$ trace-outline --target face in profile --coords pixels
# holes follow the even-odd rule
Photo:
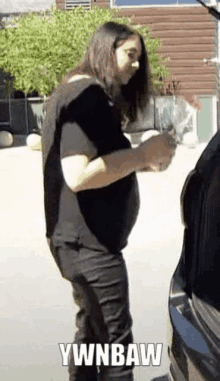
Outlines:
[[[117,78],[121,84],[126,85],[138,69],[140,65],[139,61],[141,57],[142,52],[142,48],[140,39],[138,35],[132,35],[126,40],[122,40],[118,45],[115,52],[116,56],[117,72]]]

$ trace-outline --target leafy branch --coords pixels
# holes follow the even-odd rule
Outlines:
[[[63,11],[53,8],[48,11],[36,13],[26,13],[16,18],[13,23],[15,27],[0,30],[0,69],[13,75],[13,88],[27,93],[36,91],[42,96],[48,96],[58,84],[66,72],[74,68],[82,59],[88,43],[88,39],[95,30],[106,22],[114,20],[131,26],[138,29],[144,39],[148,53],[151,70],[152,83],[154,88],[162,86],[159,80],[161,77],[166,78],[168,74],[165,61],[158,52],[162,44],[159,39],[152,38],[150,29],[146,26],[134,26],[131,19],[124,17],[119,17],[116,10],[94,7],[90,10],[85,10],[82,6],[69,11]]]

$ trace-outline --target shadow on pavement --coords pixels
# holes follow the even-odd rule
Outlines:
[[[163,376],[157,377],[152,379],[151,381],[171,381],[171,380],[168,374]]]

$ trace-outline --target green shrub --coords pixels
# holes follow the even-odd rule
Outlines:
[[[20,90],[26,93],[36,91],[43,96],[49,95],[58,84],[67,71],[74,68],[83,57],[90,36],[96,28],[108,21],[113,20],[130,25],[132,21],[128,18],[118,17],[117,11],[109,9],[103,9],[95,7],[87,11],[83,8],[78,7],[70,11],[64,11],[53,9],[46,12],[37,13],[29,13],[22,15],[14,20],[15,28],[8,28],[0,30],[0,67],[3,71],[11,73],[13,77],[13,89]],[[149,27],[135,26],[143,36],[145,41],[148,52],[152,74],[152,82],[154,87],[156,87],[160,78],[168,76],[168,71],[165,65],[165,62],[157,52],[160,46],[160,39],[152,39]]]

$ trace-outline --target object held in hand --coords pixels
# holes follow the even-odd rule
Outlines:
[[[160,168],[160,167],[153,165],[150,166],[150,167],[154,172],[158,172]]]
[[[168,163],[159,163],[159,165],[150,165],[150,169],[155,172],[158,172],[166,170],[169,166],[170,163],[166,164]]]
[[[170,164],[175,153],[176,145],[177,147],[177,143],[176,138],[165,132],[156,136],[149,138],[139,146],[145,150],[147,157],[152,155],[152,159],[151,159],[143,170],[158,172],[166,170]]]

